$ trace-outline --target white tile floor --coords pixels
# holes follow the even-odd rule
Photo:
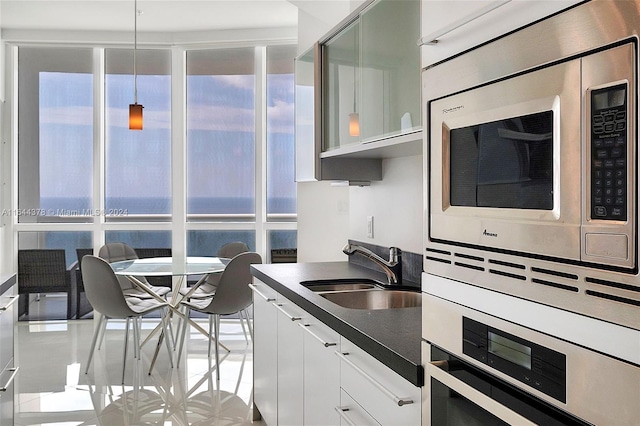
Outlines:
[[[149,364],[155,348],[155,339],[143,347],[141,361],[134,360],[130,344],[125,375],[125,385],[121,385],[124,321],[110,320],[104,344],[95,355],[88,374],[84,373],[93,331],[94,320],[18,322],[16,334],[16,360],[20,370],[15,382],[15,426],[40,425],[107,425],[244,425],[252,423],[252,383],[253,367],[251,342],[247,343],[237,319],[223,319],[221,327],[221,342],[232,350],[228,353],[221,349],[221,379],[218,385],[215,379],[215,357],[207,358],[207,338],[192,328],[180,365],[176,368],[170,368],[168,355],[164,345],[152,374],[148,374]],[[144,320],[142,338],[156,325],[157,319]],[[202,327],[207,327],[206,321],[201,321]]]

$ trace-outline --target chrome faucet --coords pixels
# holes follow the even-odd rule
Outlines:
[[[386,274],[389,285],[399,285],[402,281],[402,272],[401,249],[394,247],[390,247],[389,252],[389,260],[385,260],[365,247],[358,245],[347,243],[343,248],[343,252],[349,256],[358,253],[368,258],[378,265]]]

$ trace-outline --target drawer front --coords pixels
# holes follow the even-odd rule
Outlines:
[[[340,391],[340,406],[336,407],[335,410],[340,419],[339,426],[379,426],[381,425],[343,390]]]
[[[341,342],[341,349],[336,354],[341,360],[341,387],[382,425],[413,425],[420,424],[421,416],[421,388],[414,386],[396,373],[352,343],[343,338]]]

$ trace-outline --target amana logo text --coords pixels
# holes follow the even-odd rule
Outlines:
[[[464,105],[460,105],[450,108],[446,108],[442,110],[442,113],[445,114],[455,112],[459,110],[464,109]]]
[[[497,233],[488,232],[485,228],[482,234],[484,236],[494,237],[498,237]]]

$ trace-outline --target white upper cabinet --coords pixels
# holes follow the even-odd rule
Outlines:
[[[577,4],[581,0],[546,0],[542,1],[520,0],[443,0],[421,0],[421,37],[419,41],[421,45],[421,64],[423,68],[434,64],[543,18]]]

